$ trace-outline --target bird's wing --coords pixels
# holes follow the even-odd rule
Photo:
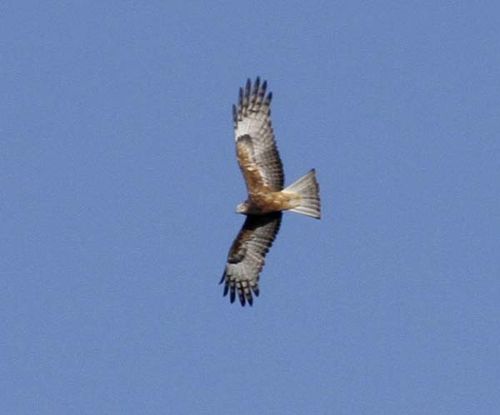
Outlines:
[[[261,85],[259,77],[253,85],[249,79],[245,87],[240,89],[238,106],[233,106],[233,115],[237,157],[246,183],[249,194],[256,193],[263,190],[272,191],[279,191],[283,189],[284,181],[284,175],[282,163],[276,145],[271,120],[270,106],[272,96],[271,92],[266,95],[267,84],[265,80]]]
[[[259,275],[265,263],[265,257],[275,238],[279,230],[282,216],[282,212],[275,212],[267,215],[248,215],[241,230],[230,248],[227,261],[223,275],[220,282],[224,284],[224,297],[229,293],[231,303],[234,302],[237,292],[242,307],[247,301],[251,306],[253,302],[252,291],[257,297],[259,294],[259,286],[258,288]]]

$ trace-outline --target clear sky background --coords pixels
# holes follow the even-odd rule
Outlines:
[[[223,1],[23,2],[6,1],[0,5],[0,401],[2,414],[496,414],[500,405],[500,10],[496,2]],[[246,77],[266,78],[273,93],[273,121],[289,184],[315,166],[322,191],[322,221],[287,213],[261,278],[261,295],[251,308],[230,304],[218,284],[230,245],[245,218],[234,213],[235,205],[245,198],[245,189],[234,155],[231,108]]]

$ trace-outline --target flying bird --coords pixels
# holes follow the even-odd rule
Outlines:
[[[320,207],[319,186],[313,169],[288,187],[284,188],[284,174],[282,162],[277,149],[272,126],[270,109],[272,93],[266,93],[267,81],[261,83],[258,76],[254,84],[248,79],[245,88],[240,88],[238,105],[233,105],[233,117],[237,159],[246,184],[248,195],[247,200],[237,206],[236,212],[247,216],[244,224],[230,248],[224,272],[220,284],[224,283],[224,297],[229,293],[231,303],[234,303],[237,293],[242,307],[246,303],[253,305],[253,295],[259,296],[259,276],[265,262],[265,258],[279,230],[282,218],[282,212],[287,210],[315,218],[320,220]]]

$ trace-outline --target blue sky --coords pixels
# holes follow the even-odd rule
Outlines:
[[[6,2],[0,6],[0,192],[0,316],[0,399],[3,412],[15,414],[433,414],[495,414],[500,404],[499,304],[500,292],[500,8],[493,2],[264,2]],[[245,198],[245,188],[235,160],[230,109],[246,77],[266,78],[273,93],[273,121],[288,184],[315,166],[321,186],[323,217],[321,221],[287,213],[261,278],[261,295],[252,308],[231,305],[218,284],[230,245],[245,218],[234,213],[235,205]]]

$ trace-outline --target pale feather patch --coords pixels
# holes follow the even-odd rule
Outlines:
[[[238,121],[235,134],[235,140],[242,136],[246,135],[250,135],[252,137],[257,137],[262,131],[265,127],[265,122],[266,120],[262,113],[249,113]]]

